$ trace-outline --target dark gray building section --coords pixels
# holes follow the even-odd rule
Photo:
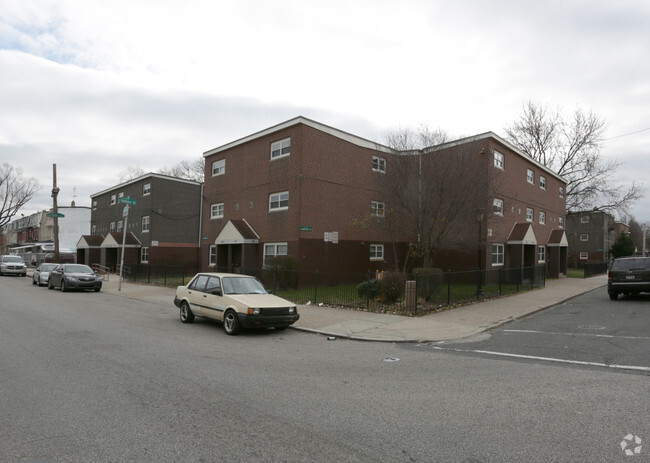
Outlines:
[[[153,173],[145,175],[91,195],[91,234],[107,236],[112,232],[128,231],[134,234],[142,245],[137,262],[170,265],[188,264],[198,266],[200,236],[202,183]],[[124,211],[126,204],[120,202],[120,198],[132,198],[137,204],[129,206],[126,230],[124,230]]]

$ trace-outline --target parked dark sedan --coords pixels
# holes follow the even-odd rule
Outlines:
[[[637,295],[641,292],[650,292],[650,257],[628,257],[615,259],[610,266],[608,274],[608,293],[611,300],[616,300],[619,293],[630,295]]]
[[[63,291],[81,289],[91,289],[98,293],[101,289],[102,285],[102,280],[101,276],[95,273],[89,266],[78,264],[60,264],[50,271],[48,282],[48,288],[51,289],[58,287]]]

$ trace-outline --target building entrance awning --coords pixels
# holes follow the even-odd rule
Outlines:
[[[548,247],[568,247],[568,240],[566,234],[564,230],[557,229],[552,231],[548,241]]]
[[[508,245],[537,245],[538,242],[533,228],[531,223],[519,223],[514,225],[507,242]]]
[[[218,245],[227,244],[259,244],[259,236],[245,220],[229,220],[216,238],[214,243]]]

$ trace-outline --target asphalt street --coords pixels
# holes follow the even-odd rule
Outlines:
[[[635,462],[648,460],[650,385],[647,375],[600,368],[516,360],[436,350],[427,345],[345,341],[292,330],[281,332],[249,332],[237,337],[226,336],[218,323],[200,320],[191,325],[181,325],[174,303],[144,302],[105,293],[62,293],[32,286],[28,279],[0,277],[0,461],[7,462],[323,462],[340,461],[363,462],[473,462],[630,461],[622,448],[629,434],[643,441]]]

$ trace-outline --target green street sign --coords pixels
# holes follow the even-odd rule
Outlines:
[[[119,198],[119,203],[127,204],[131,205],[135,205],[137,204],[136,200],[135,200],[131,198],[126,198],[122,197],[124,198]]]
[[[47,213],[46,216],[49,217],[57,218],[61,218],[65,217],[65,215],[60,213],[56,213],[50,212],[52,213]]]
[[[312,231],[312,227],[310,226],[301,226],[300,229],[300,231]]]

